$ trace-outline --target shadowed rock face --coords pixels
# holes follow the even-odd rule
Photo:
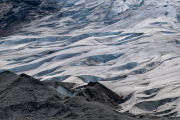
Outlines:
[[[0,94],[0,119],[23,119],[21,118],[28,119],[41,119],[39,118],[48,119],[52,118],[59,119],[89,119],[100,118],[111,119],[109,118],[115,119],[120,117],[121,115],[113,111],[113,109],[107,106],[97,102],[88,102],[85,98],[81,97],[77,97],[66,99],[64,99],[64,96],[60,94],[49,86],[50,82],[46,82],[46,83],[39,81],[25,74],[17,75],[13,73],[7,71],[5,72],[0,73],[0,83],[1,87]]]
[[[43,83],[31,77],[24,74],[23,74],[19,76],[14,74],[10,72],[2,72],[4,73],[0,73],[0,82],[1,86],[3,82],[4,86],[4,89],[1,89],[0,94],[0,119],[20,118],[27,117],[33,118],[38,117],[50,117],[59,112],[60,111],[64,111],[66,107],[62,104],[60,100],[64,100],[63,99],[64,96],[55,91]]]
[[[77,95],[80,96],[81,96],[85,97],[88,101],[96,101],[107,105],[113,107],[117,107],[117,105],[124,102],[123,98],[119,96],[115,93],[103,85],[97,82],[91,82],[89,83],[87,84],[89,85],[83,86],[83,87]]]
[[[48,82],[42,82],[29,76],[25,74],[17,75],[13,73],[7,71],[0,73],[0,120],[38,120],[42,119],[47,120],[72,120],[70,119],[87,120],[137,120],[138,116],[131,117],[127,115],[120,113],[114,111],[114,106],[119,103],[119,99],[121,102],[121,97],[120,97],[101,84],[96,82],[95,83],[91,82],[86,86],[80,89],[80,93],[76,96],[71,98],[66,98],[62,95],[58,93],[55,89],[53,89],[48,85],[55,85]],[[63,85],[63,83],[59,83],[58,85]],[[64,84],[68,87],[67,83]],[[149,120],[148,118],[144,120]],[[156,120],[161,120],[160,118]]]
[[[0,75],[0,84],[1,82],[0,87],[0,93],[1,93],[15,80],[19,78],[19,76],[15,74],[8,71],[4,71],[6,72],[2,72]]]

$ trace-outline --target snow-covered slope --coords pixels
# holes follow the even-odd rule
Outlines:
[[[100,81],[105,85],[128,100],[124,103],[119,105],[121,107],[118,111],[123,112],[128,111],[134,114],[148,113],[153,115],[176,116],[180,116],[180,0],[59,0],[59,5],[62,7],[60,11],[24,26],[22,32],[16,35],[0,38],[0,71],[6,70],[10,70],[16,73],[25,73],[42,80],[53,80],[77,83],[81,85],[93,81]]]

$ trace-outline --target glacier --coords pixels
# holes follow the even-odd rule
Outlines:
[[[147,114],[161,116],[180,117],[180,0],[57,0],[60,10],[40,19],[34,20],[30,23],[23,26],[21,32],[17,34],[0,38],[0,71],[9,70],[18,74],[25,73],[43,81],[46,80],[51,80],[75,83],[79,86],[86,84],[91,81],[96,81],[100,82],[127,100],[119,106],[118,112],[128,112],[134,114]]]

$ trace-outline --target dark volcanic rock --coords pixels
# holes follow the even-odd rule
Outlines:
[[[50,101],[55,101],[62,100],[64,96],[59,94],[59,93],[55,91],[48,86],[44,84],[44,83],[37,80],[31,77],[27,77],[23,75],[23,77],[20,76],[20,77],[15,80],[2,91],[1,90],[0,99],[0,107],[5,107],[17,104],[21,104],[29,102],[42,102],[47,100]]]
[[[81,120],[137,120],[137,116],[130,117],[130,115],[121,113],[115,111],[114,108],[122,99],[116,94],[104,86],[97,82],[93,83],[92,82],[82,88],[81,89],[77,96],[70,98],[65,97],[59,93],[54,89],[48,85],[48,82],[42,82],[29,76],[25,74],[17,75],[10,72],[7,71],[0,73],[0,120],[59,120],[70,120],[74,119]],[[72,87],[72,84],[65,83],[66,88]],[[159,119],[153,118],[156,120],[168,120],[163,118]],[[151,120],[146,118],[139,118],[142,120]],[[56,84],[51,84],[54,85]]]
[[[18,78],[19,78],[19,76],[11,72],[7,71],[3,72],[0,74],[0,93],[2,93],[12,82]]]
[[[120,113],[116,112],[111,108],[110,107],[98,102],[93,101],[91,102],[87,102],[87,100],[85,98],[81,97],[73,97],[64,102],[65,105],[67,106],[71,106],[68,113],[65,116],[65,118],[68,118],[80,120],[137,120],[135,119],[125,115],[123,115]]]
[[[112,107],[117,107],[117,105],[125,101],[123,101],[123,98],[122,98],[114,92],[109,89],[103,85],[97,82],[91,82],[89,83],[87,84],[89,85],[84,86],[77,95],[79,96],[83,96],[84,97],[88,100],[91,101],[95,101],[108,105]]]
[[[31,77],[24,74],[18,76],[10,72],[2,72],[4,73],[0,73],[0,85],[5,85],[5,86],[0,92],[0,119],[6,119],[19,118],[28,117],[35,118],[39,116],[40,117],[52,117],[52,116],[57,114],[57,113],[65,111],[65,107],[61,102],[62,99],[63,101],[64,96],[60,94],[53,89],[41,82]]]

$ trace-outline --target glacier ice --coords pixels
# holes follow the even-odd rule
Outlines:
[[[180,45],[180,23],[179,19],[180,13],[180,2],[177,0],[68,0],[65,4],[59,11],[49,16],[34,21],[22,28],[24,32],[11,36],[0,38],[0,71],[9,70],[18,73],[25,73],[36,77],[42,80],[53,80],[68,82],[74,82],[80,85],[85,84],[90,81],[99,81],[114,91],[118,94],[128,98],[126,102],[119,105],[121,107],[120,112],[128,112],[135,114],[149,113],[150,114],[164,116],[180,116]]]

